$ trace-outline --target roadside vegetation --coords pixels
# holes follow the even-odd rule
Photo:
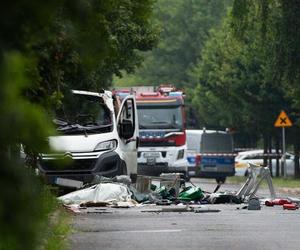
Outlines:
[[[300,189],[299,180],[298,178],[294,178],[290,177],[290,178],[277,177],[273,177],[272,180],[274,187],[281,188],[293,188]],[[233,184],[242,184],[246,182],[247,177],[241,176],[234,176],[230,177],[227,177],[226,183]],[[262,184],[263,187],[267,187],[267,185],[266,181],[263,181]]]
[[[281,129],[274,127],[274,123],[281,110],[285,110],[293,123],[293,127],[286,129],[286,140],[288,148],[295,154],[295,177],[300,178],[299,158],[300,142],[300,87],[299,83],[300,73],[300,5],[298,0],[273,0],[259,1],[237,0],[228,1],[180,0],[158,0],[154,9],[155,17],[161,29],[158,46],[154,50],[142,54],[145,60],[141,68],[137,70],[135,74],[130,74],[122,79],[115,79],[115,85],[129,84],[136,85],[171,83],[183,88],[186,94],[186,103],[188,114],[188,124],[190,128],[229,129],[234,135],[235,144],[236,148],[263,148],[265,153],[270,152],[272,148],[281,149]],[[267,156],[264,163],[267,164]]]
[[[94,0],[55,0],[46,2],[35,0],[3,0],[0,12],[0,149],[1,157],[0,180],[0,249],[64,249],[63,240],[68,231],[68,216],[61,212],[54,197],[34,173],[37,152],[45,152],[49,150],[46,138],[55,133],[50,116],[52,108],[61,106],[65,91],[73,88],[94,91],[111,87],[115,78],[115,85],[140,85],[170,83],[184,89],[187,95],[188,123],[190,127],[220,129],[229,128],[234,135],[237,147],[256,147],[261,141],[265,150],[280,146],[280,130],[274,129],[273,124],[281,109],[288,113],[294,125],[287,130],[287,142],[294,152],[296,161],[295,176],[300,177],[299,161],[300,137],[300,66],[300,5],[298,0],[273,0],[261,1],[239,0],[220,0],[216,1],[198,0],[116,0],[112,1]],[[24,146],[25,151],[29,157],[25,164],[20,158],[20,143]],[[54,226],[49,232],[48,225]]]
[[[55,197],[35,175],[36,159],[37,152],[48,152],[47,136],[55,133],[53,128],[50,114],[53,107],[61,105],[65,90],[74,89],[81,89],[95,91],[110,87],[113,74],[121,76],[121,71],[132,72],[140,63],[142,59],[138,52],[150,50],[156,43],[157,39],[156,29],[151,20],[153,0],[118,0],[114,1],[90,0],[79,1],[75,0],[53,1],[43,2],[36,0],[23,1],[19,0],[13,1],[3,0],[0,12],[0,115],[0,151],[1,155],[0,178],[0,249],[7,250],[30,249],[64,249],[63,240],[68,231],[68,217],[59,209],[59,205],[55,201]],[[20,144],[22,144],[28,156],[25,163],[20,157]]]

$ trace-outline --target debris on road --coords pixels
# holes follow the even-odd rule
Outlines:
[[[80,207],[105,207],[110,204],[108,203],[110,202],[105,202],[101,201],[99,202],[90,201],[86,202],[80,203]]]
[[[251,165],[251,173],[246,181],[238,191],[231,191],[219,192],[221,185],[218,184],[213,193],[203,191],[200,187],[193,184],[189,186],[182,185],[182,180],[180,174],[163,174],[159,177],[145,176],[137,176],[137,184],[132,184],[129,177],[124,175],[109,178],[98,176],[95,177],[92,185],[65,195],[58,198],[68,209],[74,213],[94,211],[96,207],[115,208],[150,207],[155,208],[143,210],[140,212],[152,212],[156,213],[165,212],[176,212],[180,213],[185,212],[205,213],[214,212],[220,212],[220,210],[203,207],[203,205],[212,204],[223,204],[227,203],[236,204],[245,204],[245,206],[236,209],[260,210],[262,205],[268,206],[281,205],[286,210],[294,210],[299,209],[300,199],[292,198],[283,199],[275,198],[275,194],[269,170],[259,167],[264,170],[258,170],[257,166]],[[268,182],[271,198],[265,200],[259,199],[256,195],[259,186],[264,178]],[[154,185],[152,181],[160,182],[158,186]]]
[[[179,200],[189,201],[196,200],[200,200],[205,196],[200,188],[200,187],[189,187],[180,192],[180,193],[178,197]]]
[[[251,198],[248,203],[248,210],[260,210],[261,208],[260,202],[258,198]]]
[[[281,199],[267,200],[265,201],[265,205],[269,207],[278,206],[282,206],[284,210],[295,210],[299,208],[299,199],[292,198],[288,198],[286,199]]]
[[[294,210],[299,209],[299,206],[297,204],[293,203],[291,204],[283,204],[283,209],[286,210],[284,209],[289,210]]]
[[[236,196],[236,193],[226,191],[228,192],[225,192],[213,193],[207,196],[206,199],[210,204],[223,204],[228,203],[233,204],[231,203],[237,204],[241,204],[242,202],[240,198],[239,200]]]
[[[90,202],[95,202],[93,203],[102,202],[108,202],[131,201],[131,193],[129,189],[126,185],[118,183],[100,183],[87,188],[72,192],[63,196],[57,198],[65,204],[78,204]]]

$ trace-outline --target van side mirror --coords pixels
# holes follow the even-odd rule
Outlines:
[[[133,137],[134,133],[134,127],[132,121],[127,119],[123,119],[120,124],[119,129],[120,136],[127,140],[127,139],[131,139],[129,138]]]

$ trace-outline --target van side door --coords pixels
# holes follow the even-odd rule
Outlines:
[[[127,174],[137,174],[137,157],[138,137],[139,129],[138,125],[137,108],[135,97],[131,95],[125,97],[122,102],[120,110],[117,117],[117,128],[120,139],[119,141],[122,158],[125,161],[127,170]]]

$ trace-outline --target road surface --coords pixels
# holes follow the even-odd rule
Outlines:
[[[162,213],[156,212],[141,212],[150,209],[155,211],[156,207],[149,207],[122,209],[93,210],[95,213],[87,213],[74,216],[73,222],[74,232],[70,237],[70,248],[75,250],[92,249],[189,249],[300,249],[300,210],[290,211],[283,210],[282,207],[268,207],[262,206],[262,209],[258,211],[251,211],[242,209],[243,205],[229,204],[221,204],[219,205],[201,205],[201,209],[219,209],[220,212],[201,213],[187,212],[166,212]],[[216,185],[213,181],[194,179],[193,181],[203,189],[207,191],[213,191]],[[225,184],[221,190],[236,190],[240,185],[231,185]],[[261,194],[268,194],[267,190],[262,190]]]

